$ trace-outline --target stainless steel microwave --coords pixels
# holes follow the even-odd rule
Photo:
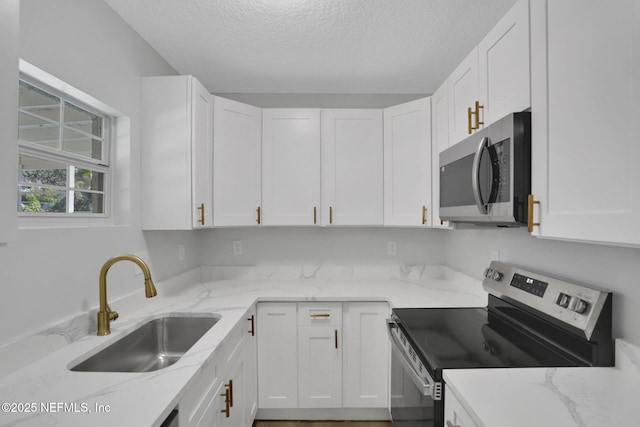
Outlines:
[[[529,111],[510,114],[442,152],[439,157],[440,179],[440,219],[454,222],[479,225],[514,227],[527,225],[527,197],[531,190],[531,117]]]

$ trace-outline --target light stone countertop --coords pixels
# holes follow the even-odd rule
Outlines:
[[[444,379],[478,427],[635,427],[640,425],[640,406],[638,402],[640,386],[640,349],[621,340],[616,340],[616,367],[491,369],[444,370]]]
[[[5,359],[18,367],[21,357],[34,362],[0,379],[0,403],[36,404],[35,412],[0,412],[0,426],[111,426],[115,425],[158,426],[175,407],[205,362],[215,356],[216,350],[232,328],[239,322],[245,320],[245,314],[257,301],[388,301],[392,307],[419,307],[486,306],[487,298],[480,281],[443,267],[325,267],[306,266],[302,267],[204,267],[157,284],[158,297],[146,300],[141,291],[118,301],[109,301],[112,308],[120,313],[120,318],[111,325],[112,334],[106,337],[87,335],[87,322],[91,322],[92,315],[82,315],[61,325],[56,325],[0,351],[0,358],[12,354],[12,360]],[[145,373],[118,373],[70,372],[68,368],[96,353],[151,319],[174,313],[215,313],[222,316],[217,324],[198,341],[176,364],[161,370]],[[41,410],[41,403],[64,404],[75,410],[57,412]],[[109,405],[110,413],[99,412],[95,408]],[[46,351],[45,357],[30,355]]]

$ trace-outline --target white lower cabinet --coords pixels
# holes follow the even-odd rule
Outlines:
[[[184,427],[250,427],[253,423],[257,411],[256,374],[255,370],[256,362],[256,346],[255,339],[251,332],[251,316],[255,316],[255,310],[249,311],[248,320],[239,323],[230,333],[217,350],[213,358],[203,368],[178,405],[179,417],[179,426]]]
[[[363,408],[388,408],[389,355],[388,338],[386,334],[386,319],[389,314],[389,305],[385,302],[315,302],[311,303],[277,302],[258,303],[257,315],[258,347],[258,388],[260,409]]]
[[[298,303],[298,386],[299,408],[338,408],[342,406],[342,303],[330,302],[332,303]]]
[[[457,397],[448,386],[445,386],[445,427],[478,427]]]
[[[296,303],[268,302],[270,303],[259,303],[257,307],[257,322],[256,327],[257,333],[258,359],[258,400],[260,408],[296,408],[298,404],[297,365],[297,327],[296,317],[297,307]]]
[[[386,320],[390,315],[390,308],[387,302],[350,302],[343,305],[343,338],[344,382],[343,403],[345,407],[354,408],[362,407],[367,408],[388,408],[389,390],[389,341],[387,333]]]

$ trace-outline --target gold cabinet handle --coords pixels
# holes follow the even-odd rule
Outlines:
[[[474,114],[476,119],[476,125],[474,129],[479,129],[481,125],[484,125],[484,121],[480,121],[480,110],[484,110],[484,106],[479,103],[479,101],[475,101],[475,110]]]
[[[250,315],[252,316],[246,320],[250,321],[251,327],[251,329],[247,332],[252,335],[250,336],[255,336],[255,319],[254,315]]]
[[[471,107],[468,107],[468,118],[467,116],[468,122],[468,134],[472,134],[472,133],[475,128],[473,127],[472,120],[473,114],[474,114]]]
[[[338,331],[339,330],[335,329],[335,335],[334,333],[335,341],[335,349],[338,349]]]
[[[529,194],[528,197],[527,223],[528,227],[528,232],[530,233],[532,232],[534,227],[536,226],[540,226],[540,222],[534,223],[533,220],[533,206],[536,204],[540,205],[540,202],[535,200],[532,194]]]
[[[257,224],[261,224],[261,209],[259,206],[256,210],[257,214],[257,218],[256,220]]]
[[[314,313],[309,315],[311,316],[309,317],[316,318],[329,318],[330,316],[330,314],[326,313]]]
[[[425,225],[426,223],[426,218],[427,208],[424,204],[422,207],[422,225]]]
[[[204,226],[205,224],[205,206],[203,202],[197,209],[200,210],[200,218],[197,222]]]
[[[225,385],[226,389],[225,393],[221,393],[223,394],[219,395],[225,398],[225,408],[220,411],[221,413],[225,413],[225,417],[228,418],[230,417],[230,391],[228,386],[230,385],[226,384]]]
[[[446,423],[447,427],[459,427],[461,426],[452,423],[451,421],[447,420]]]
[[[233,381],[231,378],[228,383],[229,397],[230,403],[230,407],[233,407]]]
[[[313,222],[315,226],[317,223],[317,207],[314,206],[313,213]]]
[[[333,222],[333,210],[331,206],[330,205],[329,214],[329,223],[332,224]]]

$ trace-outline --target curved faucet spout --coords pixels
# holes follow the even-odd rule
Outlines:
[[[106,279],[108,270],[116,263],[124,260],[133,262],[140,267],[144,275],[145,291],[145,297],[150,298],[156,296],[157,292],[151,276],[150,270],[147,264],[140,258],[134,255],[126,254],[116,256],[108,260],[103,266],[100,272],[99,283],[99,292],[100,306],[98,314],[98,328],[97,335],[101,336],[110,334],[110,321],[118,319],[118,313],[111,310],[107,302],[106,289]]]

